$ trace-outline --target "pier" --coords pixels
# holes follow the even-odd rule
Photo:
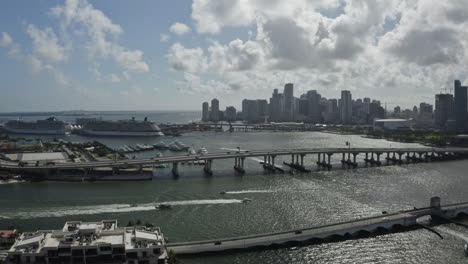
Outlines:
[[[99,168],[107,168],[112,171],[118,171],[123,168],[136,168],[141,170],[142,167],[154,167],[163,164],[172,164],[172,171],[175,176],[179,176],[179,163],[204,163],[204,172],[208,175],[213,175],[212,165],[216,160],[229,159],[234,160],[234,169],[237,173],[244,174],[245,170],[244,163],[246,158],[251,157],[263,158],[263,164],[264,169],[272,172],[281,170],[275,164],[277,156],[291,156],[291,162],[284,162],[284,165],[288,166],[295,170],[302,172],[309,172],[312,170],[305,167],[305,160],[310,157],[315,160],[318,168],[332,169],[332,157],[337,154],[342,156],[341,162],[345,167],[358,168],[357,156],[364,156],[365,166],[382,166],[382,160],[386,160],[388,165],[389,163],[398,164],[461,159],[468,157],[468,148],[421,148],[317,148],[283,149],[219,152],[215,153],[178,156],[172,156],[138,159],[81,162],[79,163],[61,163],[29,164],[22,162],[13,162],[4,160],[0,160],[0,168],[19,173],[38,173],[55,174],[60,175],[61,172],[67,172],[79,170],[83,171],[87,174],[91,174]],[[382,158],[385,152],[386,158]]]
[[[294,243],[296,244],[337,239],[345,239],[353,237],[358,237],[362,234],[370,234],[384,230],[384,231],[401,230],[401,229],[418,227],[417,219],[424,216],[430,216],[434,218],[451,219],[461,215],[468,215],[468,203],[464,203],[441,206],[439,197],[433,197],[431,200],[431,205],[428,207],[391,213],[384,213],[381,215],[357,219],[349,221],[318,226],[271,233],[221,239],[167,244],[168,250],[172,250],[178,255],[188,255],[226,251],[251,249],[260,248],[266,248],[274,246]]]

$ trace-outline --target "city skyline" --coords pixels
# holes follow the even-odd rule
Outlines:
[[[257,98],[286,83],[294,83],[299,94],[314,89],[327,98],[332,98],[342,90],[349,90],[356,98],[371,97],[406,108],[412,106],[411,98],[421,97],[421,101],[432,100],[435,93],[451,87],[455,78],[466,84],[468,59],[466,54],[468,19],[462,1],[453,0],[434,3],[427,1],[397,1],[357,2],[336,0],[312,2],[303,0],[292,2],[266,4],[261,1],[237,1],[189,0],[170,2],[143,1],[137,4],[121,0],[110,3],[81,0],[47,1],[27,1],[21,0],[2,3],[0,35],[0,75],[2,79],[0,103],[0,112],[83,110],[199,110],[199,102],[226,95],[228,104],[240,109],[242,97]]]
[[[317,90],[310,90],[298,97],[294,96],[294,83],[288,83],[284,85],[283,94],[278,89],[274,89],[269,101],[262,99],[242,99],[242,108],[238,110],[233,106],[227,106],[225,111],[220,110],[220,102],[217,98],[211,99],[211,108],[209,102],[203,102],[201,120],[214,122],[223,121],[243,121],[249,123],[276,122],[304,122],[314,124],[341,124],[345,125],[360,124],[375,125],[375,120],[379,119],[383,122],[387,118],[401,118],[393,121],[398,123],[406,119],[405,124],[406,130],[412,127],[406,121],[412,120],[414,128],[432,128],[456,131],[465,131],[468,126],[468,87],[462,85],[461,80],[454,80],[452,93],[442,91],[434,95],[434,104],[423,102],[415,103],[412,109],[403,109],[398,105],[388,112],[386,101],[383,103],[375,98],[368,97],[353,99],[352,93],[348,90],[341,90],[341,98],[324,98]]]

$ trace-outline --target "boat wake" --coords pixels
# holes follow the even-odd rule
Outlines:
[[[436,227],[436,230],[438,230],[445,233],[449,234],[463,240],[468,242],[468,236],[446,227]]]
[[[241,190],[237,191],[226,191],[226,194],[240,194],[257,193],[272,193],[275,191],[271,190]]]
[[[174,206],[183,205],[201,205],[220,204],[225,204],[242,203],[242,201],[237,199],[213,199],[211,200],[197,200],[177,201],[172,201],[162,202],[165,204],[169,204]]]
[[[100,214],[123,213],[143,211],[150,211],[155,210],[155,205],[159,203],[169,204],[173,206],[192,205],[226,204],[241,203],[243,201],[236,199],[214,199],[212,200],[197,200],[175,201],[156,202],[152,203],[138,204],[112,204],[104,205],[82,206],[63,207],[53,208],[45,208],[39,211],[36,209],[26,212],[12,212],[11,215],[6,215],[0,216],[0,219],[27,219],[47,217],[60,217],[78,215],[91,215]]]

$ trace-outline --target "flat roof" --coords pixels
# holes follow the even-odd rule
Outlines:
[[[65,161],[65,157],[63,153],[64,152],[44,152],[40,153],[21,153],[7,154],[6,156],[12,160],[29,161]]]

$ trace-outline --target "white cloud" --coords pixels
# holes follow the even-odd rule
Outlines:
[[[122,80],[115,74],[114,73],[110,74],[107,78],[108,81],[112,83],[118,83]]]
[[[168,61],[172,68],[177,71],[192,72],[199,71],[206,67],[206,59],[204,56],[204,51],[200,48],[190,49],[186,48],[179,43],[176,43],[171,46],[169,54],[167,55]]]
[[[264,89],[280,88],[287,80],[307,89],[317,89],[326,96],[339,97],[339,89],[351,89],[356,96],[381,96],[397,102],[414,101],[411,96],[402,98],[400,92],[432,97],[442,87],[452,86],[455,78],[468,81],[466,70],[468,66],[468,19],[465,0],[434,1],[414,0],[308,1],[304,0],[281,1],[277,0],[193,0],[192,15],[198,33],[219,33],[226,27],[239,27],[248,32],[255,28],[247,41],[235,39],[224,44],[214,38],[207,47],[187,47],[179,43],[171,47],[167,57],[172,69],[184,72],[184,83],[204,84],[213,79],[226,83],[229,87],[252,91]],[[323,10],[336,15],[324,15]],[[194,76],[186,75],[190,71]]]
[[[190,28],[185,24],[177,22],[170,26],[169,30],[173,33],[180,36],[185,34],[189,32],[190,32]]]
[[[86,44],[89,54],[92,58],[96,57],[112,58],[124,71],[135,72],[149,72],[149,65],[143,59],[143,52],[139,50],[130,50],[118,44],[116,40],[118,36],[122,34],[123,30],[120,25],[115,24],[103,13],[85,0],[66,0],[64,5],[60,5],[52,8],[50,13],[55,17],[59,18],[63,29],[80,36],[83,31],[87,37]]]
[[[58,39],[56,35],[51,28],[47,27],[43,30],[39,29],[34,24],[29,24],[27,28],[27,33],[32,40],[32,45],[34,54],[38,57],[46,61],[53,62],[58,62],[64,61],[68,58],[65,53],[65,48],[60,45]]]
[[[161,43],[165,43],[169,41],[170,40],[170,36],[167,34],[161,33],[160,36],[160,41]]]
[[[13,41],[12,40],[12,39],[8,33],[4,32],[2,32],[2,38],[0,40],[0,47],[7,47],[11,45]]]

